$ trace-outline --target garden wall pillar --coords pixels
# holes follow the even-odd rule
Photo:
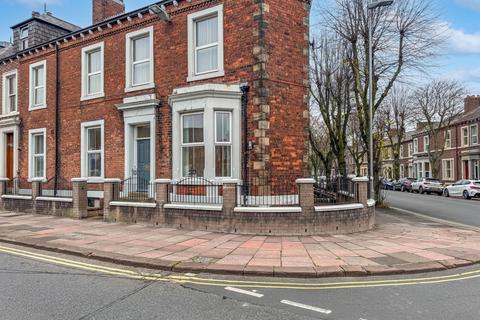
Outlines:
[[[114,178],[104,179],[104,213],[103,217],[105,222],[115,222],[116,218],[111,210],[110,203],[111,202],[119,199],[120,190],[120,186],[121,180]]]
[[[87,192],[88,194],[87,182],[87,178],[72,178],[73,190],[73,218],[82,219],[88,217],[88,199]]]

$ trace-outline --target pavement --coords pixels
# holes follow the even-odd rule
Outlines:
[[[328,277],[382,275],[436,271],[480,263],[480,231],[455,227],[391,211],[379,211],[377,215],[378,226],[372,231],[347,235],[294,237],[250,236],[143,226],[108,223],[96,220],[73,220],[65,218],[4,212],[0,213],[0,241],[83,256],[127,265],[178,272],[198,272],[260,276],[295,277]]]

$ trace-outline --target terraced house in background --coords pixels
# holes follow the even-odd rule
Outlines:
[[[106,178],[127,179],[133,175],[151,182],[157,178],[181,179],[192,175],[213,181],[236,178],[261,186],[295,184],[295,180],[306,173],[308,120],[308,62],[309,0],[164,0],[126,14],[123,0],[92,0],[92,26],[81,28],[57,18],[50,13],[33,13],[31,18],[12,27],[13,43],[0,43],[1,108],[0,125],[0,177],[25,180],[43,179],[45,188],[55,189],[74,178],[87,178],[89,183],[101,182]],[[102,198],[101,188],[88,196]]]

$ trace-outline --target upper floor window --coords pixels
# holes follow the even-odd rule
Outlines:
[[[25,27],[20,29],[20,33],[19,37],[20,43],[20,50],[26,50],[28,47],[29,30],[28,27]]]
[[[415,138],[413,141],[413,150],[414,154],[417,153],[418,153],[418,138]]]
[[[46,108],[46,61],[42,61],[30,65],[30,104],[29,110],[33,110],[37,109]]]
[[[188,15],[188,32],[189,50],[188,54],[189,66],[189,72],[188,81],[192,81],[224,76],[223,29],[223,4],[195,13]]]
[[[474,145],[478,144],[478,126],[476,125],[472,125],[470,128],[470,141],[472,145]]]
[[[451,130],[447,130],[445,133],[445,147],[446,149],[450,149],[452,145],[451,142]]]
[[[127,43],[126,48],[126,91],[142,90],[154,87],[154,64],[153,60],[154,56],[153,51],[153,27],[144,29],[127,34],[126,39]]]
[[[430,145],[429,136],[424,136],[424,152],[426,152],[430,151]]]
[[[399,156],[400,158],[404,158],[404,147],[402,144],[400,147],[400,152]]]
[[[3,75],[3,114],[13,113],[17,111],[18,102],[18,98],[17,89],[18,85],[17,70],[10,72]]]
[[[469,144],[469,129],[468,127],[464,127],[461,129],[462,135],[462,146],[468,146]]]
[[[82,49],[82,100],[104,97],[104,43],[102,42]]]
[[[409,143],[408,146],[408,157],[411,157],[412,155],[412,150],[413,146],[412,143]]]

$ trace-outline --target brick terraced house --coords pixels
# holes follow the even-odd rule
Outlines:
[[[160,178],[180,179],[192,175],[210,180],[238,179],[266,186],[295,184],[295,180],[307,174],[308,122],[308,43],[310,0],[164,0],[125,14],[123,0],[93,0],[93,25],[82,29],[48,14],[34,13],[30,19],[13,27],[13,44],[0,46],[0,100],[2,105],[0,119],[0,177],[45,180],[47,188],[73,178],[87,178],[90,183],[100,183],[106,178],[129,178],[134,174],[151,181]]]

